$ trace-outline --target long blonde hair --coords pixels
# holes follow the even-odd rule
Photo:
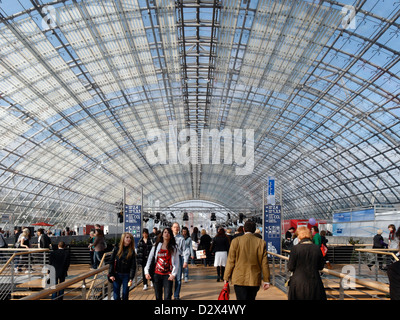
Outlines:
[[[128,232],[126,232],[122,234],[121,239],[119,243],[119,249],[117,253],[118,258],[120,259],[122,256],[124,248],[124,240],[126,235],[127,235],[131,238],[131,242],[128,249],[127,259],[129,259],[135,252],[135,245],[134,238],[132,234]]]

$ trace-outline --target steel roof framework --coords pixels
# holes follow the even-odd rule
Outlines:
[[[236,1],[196,1],[192,0],[166,1],[119,0],[111,1],[55,1],[48,3],[32,0],[31,6],[11,15],[5,7],[1,12],[0,35],[0,148],[0,195],[2,214],[11,214],[12,220],[5,223],[25,224],[44,219],[62,225],[87,221],[107,222],[123,187],[127,187],[129,203],[139,202],[141,186],[145,195],[153,195],[164,207],[183,200],[200,199],[213,201],[228,207],[261,207],[261,190],[269,175],[274,175],[282,187],[286,218],[311,216],[329,219],[334,210],[351,207],[399,203],[400,179],[399,123],[400,59],[398,48],[400,4],[394,2],[380,8],[377,1],[359,1],[344,3],[333,1]],[[192,129],[199,139],[204,129],[254,130],[254,169],[251,174],[241,176],[234,174],[238,164],[201,164],[201,144],[198,145],[197,161],[186,164],[152,164],[145,155],[149,145],[148,133],[155,128],[165,131],[168,145],[174,138],[169,133],[171,122],[179,130]],[[355,10],[357,21],[353,29],[345,28],[342,10],[346,4]]]

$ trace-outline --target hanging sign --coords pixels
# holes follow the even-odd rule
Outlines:
[[[275,178],[271,176],[268,177],[267,195],[267,204],[271,205],[275,205]]]

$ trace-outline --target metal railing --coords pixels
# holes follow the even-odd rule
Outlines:
[[[97,269],[90,271],[54,286],[47,287],[40,291],[20,299],[23,300],[36,300],[47,299],[51,296],[52,299],[62,299],[67,298],[70,300],[101,300],[108,296],[111,300],[112,285],[108,284],[107,275],[109,266],[105,264],[105,258],[111,254],[109,253],[105,253]]]
[[[396,249],[357,249],[353,250],[357,253],[358,259],[358,263],[357,274],[359,277],[370,278],[384,283],[388,283],[388,278],[386,272],[385,272],[388,265],[399,260],[395,253],[399,251]],[[370,274],[372,270],[373,274]]]
[[[111,251],[104,254],[100,263],[98,269],[84,273],[57,285],[50,285],[48,267],[49,249],[0,249],[0,300],[12,299],[22,297],[20,300],[61,299],[76,300],[93,300],[112,299],[113,293],[112,285],[107,278],[109,266],[105,263],[111,254]],[[136,270],[136,274],[132,288],[134,288],[142,279],[141,273]],[[40,291],[29,291],[34,287]]]
[[[109,282],[107,277],[109,269],[109,265],[106,264],[106,259],[112,254],[109,252],[104,254],[100,263],[98,269],[90,271],[59,284],[23,298],[20,300],[39,300],[48,298],[55,293],[59,292],[63,293],[58,297],[63,297],[64,299],[75,300],[113,300],[113,285]],[[139,273],[137,268],[133,284],[130,289],[134,288],[142,281],[141,276],[141,272]]]
[[[9,248],[7,249],[0,249],[0,300],[4,300],[9,299],[20,291],[29,289],[29,283],[34,280],[43,277],[45,272],[44,268],[48,263],[48,249],[27,249]],[[26,284],[24,288],[20,288],[21,284]]]
[[[364,299],[374,299],[387,300],[389,296],[389,288],[388,284],[368,279],[363,279],[350,275],[350,273],[340,272],[324,268],[321,272],[321,277],[324,283],[325,289],[328,299],[342,300],[347,299],[357,300]],[[287,263],[290,257],[269,252],[268,252],[270,259],[271,283],[283,291],[287,293],[288,291],[287,281],[289,280],[291,274],[287,267]],[[351,270],[356,267],[349,265],[350,267],[346,270]]]

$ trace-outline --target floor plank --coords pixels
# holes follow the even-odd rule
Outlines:
[[[189,282],[185,283],[185,282],[182,283],[180,299],[185,300],[217,300],[220,292],[224,286],[223,282],[216,282],[217,278],[216,267],[190,266],[189,267]],[[257,295],[256,300],[287,300],[287,295],[277,288],[272,286],[267,291],[260,290]],[[143,284],[140,285],[132,290],[131,289],[129,300],[155,300],[154,289],[150,285],[147,291],[143,291]],[[235,292],[231,285],[230,300],[236,300]]]

